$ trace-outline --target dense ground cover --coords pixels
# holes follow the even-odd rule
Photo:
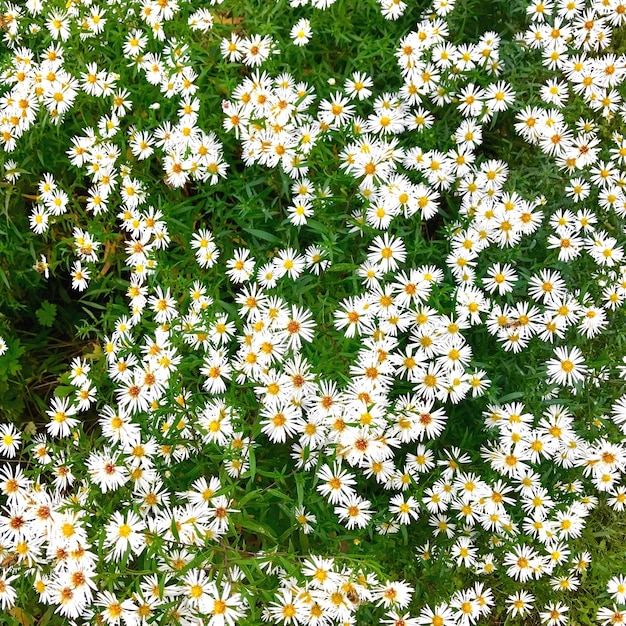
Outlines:
[[[443,0],[415,5],[399,0],[307,0],[195,2],[184,0],[30,0],[0,4],[0,195],[0,603],[2,624],[367,624],[461,626],[498,621],[621,624],[626,618],[625,526],[626,408],[624,219],[626,211],[624,3],[620,0],[501,1]]]

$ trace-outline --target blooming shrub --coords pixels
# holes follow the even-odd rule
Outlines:
[[[535,619],[551,626],[595,618],[604,625],[626,620],[622,515],[626,502],[626,414],[623,305],[626,294],[623,236],[626,213],[623,83],[626,6],[621,0],[463,3],[441,0],[423,8],[400,1],[141,0],[27,0],[23,4],[1,3],[4,49],[0,54],[0,136],[5,217],[2,229],[0,376],[4,420],[0,427],[0,604],[10,624],[360,624],[466,626],[490,619]]]

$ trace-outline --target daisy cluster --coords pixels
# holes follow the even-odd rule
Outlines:
[[[626,74],[626,59],[604,51],[626,12],[620,2],[533,2],[527,9],[529,25],[514,44],[519,54],[539,55],[550,78],[526,95],[503,78],[502,37],[488,30],[474,42],[455,43],[448,21],[455,3],[438,0],[396,47],[398,90],[374,95],[374,79],[358,70],[321,95],[293,70],[279,73],[259,67],[281,54],[277,37],[237,31],[236,17],[229,37],[214,39],[225,66],[236,68],[232,91],[220,104],[221,129],[203,129],[206,84],[194,51],[224,15],[177,0],[108,3],[27,1],[3,14],[11,63],[1,72],[0,147],[8,154],[44,119],[60,127],[86,103],[97,103],[93,124],[71,138],[65,155],[87,191],[82,197],[43,171],[30,217],[31,230],[44,238],[70,222],[72,288],[86,295],[122,247],[126,311],[115,318],[98,360],[74,358],[47,410],[45,427],[36,435],[0,425],[0,451],[13,462],[0,468],[0,607],[13,608],[25,579],[38,601],[74,624],[233,624],[254,615],[277,624],[354,624],[364,606],[377,608],[380,623],[398,626],[471,626],[490,613],[497,600],[482,578],[504,583],[506,611],[514,618],[534,611],[549,626],[568,622],[567,593],[578,590],[592,559],[579,540],[600,499],[618,513],[626,508],[626,395],[590,428],[568,408],[568,400],[605,381],[609,371],[594,368],[578,345],[604,334],[626,295],[626,271],[619,239],[626,210],[623,175],[626,141],[616,132],[604,146],[600,129],[625,113],[618,87]],[[293,291],[300,284],[329,276],[333,252],[319,243],[257,251],[238,236],[235,249],[196,216],[187,242],[191,280],[167,277],[173,219],[159,203],[159,184],[178,191],[224,184],[230,171],[220,133],[238,143],[241,166],[286,175],[290,204],[284,211],[289,232],[315,233],[315,218],[334,210],[333,197],[352,192],[358,205],[344,216],[345,225],[359,241],[351,294],[338,296],[334,310],[316,315]],[[472,581],[446,598],[414,608],[413,587],[338,556],[287,557],[258,549],[245,530],[256,469],[287,447],[301,495],[287,495],[290,531],[315,538],[321,525],[350,538],[414,533],[425,540],[416,553],[421,567],[441,563]],[[442,442],[452,412],[489,392],[493,374],[475,355],[473,340],[482,329],[491,343],[513,356],[533,346],[542,361],[541,403],[490,400],[483,414],[483,445],[474,455]],[[511,189],[509,164],[481,151],[487,133],[515,107],[514,131],[561,172],[568,209]],[[440,266],[416,261],[409,240],[393,233],[402,223],[432,221],[450,198],[459,206],[448,228],[448,253]],[[110,26],[125,29],[121,53],[138,83],[130,85],[101,61],[76,62],[64,45],[74,37],[85,44],[106,43]],[[626,582],[614,575],[606,588],[617,605],[597,611],[602,625],[623,622]],[[345,359],[345,371],[325,375],[315,352],[325,334]],[[317,153],[330,152],[346,186],[330,189]],[[527,272],[514,262],[534,246],[543,249],[546,266]],[[594,266],[589,290],[581,291],[570,268],[584,261]],[[248,559],[277,585],[257,598]],[[304,17],[289,32],[293,46],[306,46],[313,32]],[[408,8],[403,1],[380,2],[385,18],[398,19]],[[250,544],[240,565],[228,564],[241,534]],[[136,89],[150,90],[155,103],[138,111],[134,103]],[[169,39],[165,32],[181,20],[191,41]],[[570,101],[587,108],[590,118],[571,119]],[[19,165],[12,161],[4,165],[6,181],[17,182]],[[291,7],[325,9],[334,3],[293,1]],[[45,254],[35,268],[48,276],[50,268]],[[87,427],[95,413],[99,436]]]
[[[10,25],[7,35],[14,51],[9,68],[5,69],[0,79],[5,91],[0,108],[0,146],[7,152],[14,151],[17,140],[44,116],[59,125],[77,103],[77,97],[85,95],[105,101],[110,109],[97,120],[97,128],[86,128],[85,137],[75,137],[70,151],[72,164],[84,169],[91,180],[87,208],[96,215],[108,209],[107,198],[121,185],[119,192],[130,209],[137,208],[145,195],[130,176],[130,167],[120,164],[120,136],[124,119],[135,113],[130,92],[118,84],[121,77],[94,62],[86,63],[83,72],[67,65],[63,43],[77,28],[82,39],[99,36],[104,44],[105,10],[90,3],[70,2],[66,11],[57,10],[37,0],[26,4],[26,14],[13,5],[8,13]],[[149,132],[125,124],[128,144],[133,156],[139,161],[149,158],[157,148],[167,184],[179,188],[189,180],[215,182],[225,174],[226,165],[222,158],[222,147],[213,133],[206,134],[198,126],[199,99],[193,97],[198,88],[196,72],[192,69],[188,46],[164,43],[158,53],[147,52],[148,34],[143,29],[130,29],[123,47],[123,53],[149,84],[155,86],[164,98],[178,103],[177,115],[170,117],[167,122]],[[174,18],[180,8],[180,2],[129,3],[126,15],[121,8],[115,9],[125,19],[142,18],[154,40],[164,41],[163,23]],[[44,232],[49,214],[59,215],[67,211],[68,195],[52,186],[44,189],[53,195],[41,196],[42,203],[35,208],[35,232]],[[34,50],[20,45],[22,30],[35,33],[41,28],[46,28],[53,42],[44,49]],[[189,17],[190,30],[206,30],[212,25],[205,10],[198,10]]]
[[[453,189],[460,198],[460,214],[466,216],[450,233],[451,251],[446,261],[457,284],[457,301],[471,300],[474,324],[487,315],[486,326],[507,351],[521,352],[535,335],[548,344],[565,338],[568,329],[574,325],[581,334],[592,339],[608,327],[608,315],[623,301],[623,246],[601,226],[612,213],[623,218],[622,136],[614,132],[611,146],[602,147],[595,121],[580,117],[571,128],[559,103],[548,97],[543,86],[538,101],[519,109],[515,129],[522,138],[545,152],[568,177],[563,195],[580,208],[550,208],[542,196],[527,200],[514,191],[504,190],[510,169],[503,160],[477,160],[476,150],[483,142],[484,124],[509,107],[515,97],[509,85],[499,80],[484,87],[474,82],[478,66],[497,76],[505,68],[499,56],[500,37],[487,32],[476,45],[454,45],[446,40],[446,22],[429,19],[404,38],[398,56],[405,81],[398,110],[412,105],[413,127],[423,130],[435,124],[435,116],[424,107],[426,96],[434,104],[455,103],[463,118],[451,137],[456,146],[447,153],[415,147],[405,153],[403,166],[420,172],[430,187],[429,194],[417,194],[420,208],[437,199],[437,191]],[[542,49],[544,64],[566,80],[561,86],[590,106],[590,114],[600,111],[603,117],[612,120],[621,96],[612,88],[620,83],[625,59],[612,54],[590,57],[610,44],[611,28],[622,23],[619,5],[586,7],[554,4],[530,6],[531,27],[518,38],[521,45]],[[557,250],[556,260],[567,264],[586,254],[596,267],[596,286],[602,290],[600,298],[568,288],[561,271],[552,265],[523,278],[511,263],[486,261],[494,247],[506,250],[522,244],[524,236],[545,237],[546,251]],[[548,379],[555,384],[572,386],[590,374],[578,348],[557,347],[547,366]],[[382,187],[387,204],[395,191],[415,203],[404,178],[401,185]],[[383,221],[367,220],[373,227],[386,228],[391,219],[383,205],[369,204]],[[523,285],[527,295],[512,302],[507,294],[518,295]],[[582,34],[574,37],[572,32],[583,23]],[[435,8],[440,15],[447,11]]]
[[[380,7],[381,13],[387,20],[396,20],[403,16],[408,6],[403,0],[377,0]],[[290,6],[295,8],[309,5],[317,9],[326,9],[334,4],[337,0],[289,0]],[[440,0],[436,3],[436,7],[441,11],[449,12],[454,8],[455,0]]]
[[[311,92],[311,88],[305,83],[296,84],[291,76],[283,75],[273,80],[264,72],[256,72],[246,79],[233,91],[234,101],[224,101],[222,105],[225,115],[224,128],[235,133],[236,137],[242,139],[242,159],[247,166],[257,163],[270,167],[276,167],[280,164],[282,170],[297,179],[306,173],[305,161],[307,155],[315,144],[315,140],[320,131],[316,126],[311,124],[311,116],[307,114],[307,108],[315,99]],[[304,195],[310,197],[307,184],[303,183],[305,190]]]

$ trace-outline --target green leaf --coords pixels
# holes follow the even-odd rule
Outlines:
[[[330,229],[325,225],[315,220],[309,219],[307,222],[307,226],[314,231],[318,232],[323,234],[330,235],[331,233]]]
[[[55,388],[55,393],[54,391],[55,396],[59,398],[63,398],[67,397],[73,393],[77,389],[73,386],[67,385],[60,385]]]
[[[37,319],[42,326],[47,327],[52,327],[56,318],[57,312],[57,306],[49,301],[44,301],[41,306],[36,312]]]
[[[253,447],[250,447],[249,452],[249,458],[250,468],[249,470],[250,474],[249,487],[253,487],[256,473],[256,455]]]
[[[178,530],[177,524],[176,523],[176,519],[173,518],[172,521],[171,526],[170,528],[175,539],[178,543],[180,540],[180,536]]]
[[[356,264],[350,263],[337,263],[330,266],[326,271],[329,272],[334,272],[351,271],[358,267]]]
[[[295,474],[296,487],[297,499],[297,505],[302,506],[304,499],[304,476],[299,472]]]
[[[502,403],[509,402],[521,398],[525,397],[525,393],[520,391],[521,392],[512,392],[498,399]]]
[[[265,231],[253,228],[243,228],[244,231],[260,239],[266,240],[271,243],[280,243],[281,239]]]
[[[261,535],[271,539],[275,544],[276,538],[271,528],[264,524],[245,515],[240,515],[236,521],[236,525],[245,530],[252,531],[257,535]]]
[[[37,626],[46,626],[50,620],[54,612],[54,607],[50,607],[42,616],[39,620],[37,624]]]

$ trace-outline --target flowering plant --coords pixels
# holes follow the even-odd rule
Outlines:
[[[623,83],[626,73],[624,0],[438,1],[422,8],[397,0],[212,1],[201,7],[189,0],[28,0],[19,4],[0,2],[0,173],[5,212],[0,269],[0,402],[6,417],[0,427],[0,605],[11,624],[199,625],[383,623],[398,626],[470,626],[482,620],[533,617],[550,626],[594,617],[607,626],[626,620],[622,513],[626,505],[626,415],[623,307],[626,291],[623,241],[626,212]]]

